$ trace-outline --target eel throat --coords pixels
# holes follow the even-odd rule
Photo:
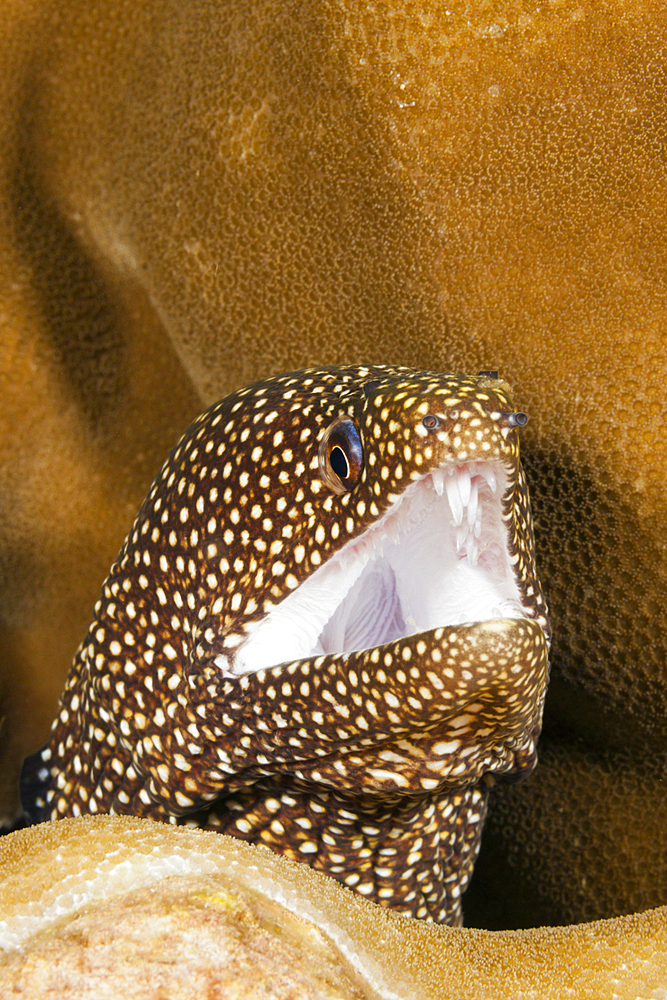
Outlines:
[[[462,897],[477,855],[490,784],[501,778],[515,779],[533,769],[548,674],[549,621],[535,566],[530,502],[519,458],[518,432],[526,417],[514,412],[507,385],[489,372],[475,377],[380,366],[351,366],[290,372],[243,388],[210,407],[192,424],[161,468],[103,588],[92,624],[73,662],[48,744],[25,761],[22,777],[23,806],[32,822],[93,813],[133,813],[173,823],[206,827],[259,843],[318,868],[379,903],[411,916],[458,924]]]

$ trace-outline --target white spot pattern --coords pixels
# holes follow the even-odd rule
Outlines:
[[[461,896],[473,868],[486,807],[485,774],[529,772],[533,764],[547,677],[547,618],[535,567],[530,509],[506,385],[499,380],[376,366],[352,366],[291,373],[248,386],[218,402],[196,419],[166,460],[104,585],[93,622],[70,671],[48,746],[27,762],[24,799],[35,820],[94,812],[133,813],[216,829],[259,842],[327,872],[376,902],[416,917],[458,923]],[[453,625],[411,635],[362,651],[302,659],[238,676],[228,668],[251,629],[351,540],[361,537],[411,485],[436,468],[492,460],[502,464],[509,483],[502,500],[508,558],[524,603],[524,617]],[[332,493],[322,472],[318,444],[332,422],[343,415],[355,424],[364,457],[350,488]],[[472,510],[466,477],[461,509]],[[475,528],[461,515],[462,528],[471,539]]]

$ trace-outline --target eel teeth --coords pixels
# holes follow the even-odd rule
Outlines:
[[[458,476],[450,475],[446,482],[446,488],[447,496],[451,510],[454,524],[458,527],[462,524],[464,507],[458,485]],[[457,532],[457,549],[460,548],[458,541],[459,536]]]
[[[480,473],[486,481],[494,497],[497,495],[498,485],[496,476],[491,469],[487,467],[483,467],[480,471]]]
[[[452,522],[455,528],[456,549],[458,553],[464,553],[471,566],[477,566],[480,555],[487,546],[478,544],[482,536],[483,504],[480,497],[480,489],[487,485],[492,496],[496,496],[498,492],[498,479],[488,463],[472,463],[466,466],[458,465],[445,470],[441,468],[432,471],[431,478],[434,489],[441,496],[445,490],[452,515]]]
[[[472,486],[471,481],[471,471],[469,467],[464,467],[458,469],[458,487],[461,503],[464,509],[466,508],[470,502],[471,496],[471,490]]]
[[[477,520],[479,512],[478,501],[478,489],[477,482],[468,478],[468,492],[469,494],[467,504],[466,516],[469,527],[473,528]]]
[[[444,471],[442,468],[432,469],[431,476],[432,483],[436,493],[440,497],[442,496],[445,488],[445,478]]]

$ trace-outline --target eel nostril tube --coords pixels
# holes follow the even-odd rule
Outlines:
[[[515,412],[502,412],[499,418],[499,423],[500,423],[507,427],[522,427],[526,425],[528,421],[528,415],[520,411]]]

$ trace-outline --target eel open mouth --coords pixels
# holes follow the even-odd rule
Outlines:
[[[359,651],[440,627],[498,619],[534,617],[523,603],[512,567],[513,561],[508,546],[508,513],[504,513],[503,500],[509,488],[509,474],[501,461],[439,465],[410,485],[382,517],[361,535],[351,541],[252,628],[237,649],[216,657],[217,666],[238,675],[300,659]]]

